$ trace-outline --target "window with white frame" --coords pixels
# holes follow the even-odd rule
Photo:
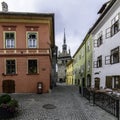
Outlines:
[[[100,57],[97,57],[97,61],[93,61],[93,67],[96,68],[102,67],[102,56],[98,56]]]
[[[37,72],[37,60],[35,59],[32,59],[28,60],[28,74],[37,74],[38,70]]]
[[[103,43],[103,32],[102,31],[99,33],[98,34],[94,40],[94,47],[98,47],[102,45]]]
[[[99,56],[97,59],[97,65],[98,69],[100,67],[102,67],[102,56]]]
[[[114,84],[114,88],[119,89],[120,89],[120,76],[113,76]]]
[[[111,21],[111,36],[112,36],[118,32],[119,30],[119,14],[117,14]]]
[[[111,51],[111,64],[119,63],[119,47],[116,48],[112,50]]]
[[[120,28],[120,13],[118,13],[111,21],[111,26],[106,29],[106,39],[113,36],[117,33],[119,32]]]
[[[31,33],[33,32],[28,32],[27,35],[28,44],[28,48],[37,48],[37,33],[35,32]]]
[[[111,37],[111,27],[110,27],[106,29],[105,33],[105,37],[106,39]]]
[[[118,75],[114,76],[106,76],[106,88],[110,88],[113,89],[111,88],[120,89],[120,76]]]
[[[7,75],[12,74],[16,74],[16,64],[15,60],[6,60],[6,74],[9,74]]]
[[[5,48],[15,48],[15,33],[13,32],[5,32]]]
[[[103,37],[102,33],[103,35],[102,31],[98,34],[97,41],[97,46],[98,48],[101,44],[102,46],[103,41]]]

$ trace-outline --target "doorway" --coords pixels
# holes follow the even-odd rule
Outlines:
[[[95,88],[98,89],[100,88],[100,78],[95,78]]]
[[[15,81],[13,80],[3,80],[2,86],[3,88],[3,93],[15,93]]]
[[[91,87],[91,75],[89,73],[87,76],[87,87]]]

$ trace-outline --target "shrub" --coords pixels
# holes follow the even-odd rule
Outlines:
[[[5,104],[9,102],[10,100],[11,102],[11,96],[7,94],[3,94],[5,95],[0,96],[0,104],[4,103]]]
[[[18,101],[14,99],[13,99],[9,102],[8,103],[8,107],[18,107]]]
[[[11,98],[11,96],[7,94],[0,96],[0,109],[3,109],[5,111],[6,110],[8,112],[13,113],[18,112],[18,106],[19,108],[18,101],[16,100]]]

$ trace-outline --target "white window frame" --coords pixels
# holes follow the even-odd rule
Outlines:
[[[36,58],[31,58],[27,59],[27,74],[31,75],[38,74],[39,74],[39,60]],[[29,61],[28,63],[29,60],[36,60],[37,62],[37,72],[35,73],[29,73],[29,63],[28,65]]]
[[[11,48],[15,48],[16,46],[16,32],[14,31],[4,31],[3,35],[4,33],[4,48],[9,48],[7,49]],[[6,39],[6,34],[8,33],[13,33],[14,35],[14,39]]]
[[[13,58],[14,59],[7,58],[9,59],[5,59],[5,74],[10,75],[16,75],[17,73],[17,60]],[[10,61],[13,60],[15,61],[15,72],[13,73],[7,73],[7,65],[6,67],[7,61]]]
[[[31,33],[31,31],[26,33],[27,43],[27,48],[38,48],[38,32],[36,32],[32,31]],[[37,36],[35,38],[37,39],[29,39],[29,35],[32,34]]]

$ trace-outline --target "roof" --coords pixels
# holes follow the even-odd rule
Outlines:
[[[82,47],[87,39],[90,35],[89,33],[91,32],[89,30],[82,42],[77,50],[73,56],[74,59],[75,56]]]
[[[32,13],[28,12],[0,12],[0,15],[10,15],[23,16],[30,16],[43,17],[47,17],[54,16],[54,13],[34,13],[30,12]]]
[[[103,5],[98,12],[98,14],[100,14],[104,11],[108,4],[109,3],[111,2],[109,1],[103,4]]]
[[[84,44],[85,40],[87,39],[87,37],[89,37],[90,33],[94,30],[95,27],[98,25],[98,24],[114,4],[117,0],[112,0],[105,3],[105,4],[104,3],[100,10],[98,12],[102,12],[101,16],[98,18],[98,20],[95,22],[95,24],[91,27],[87,33],[84,39],[83,39],[83,41],[73,56],[74,58],[75,56]],[[109,3],[109,4],[106,9],[104,7],[106,7],[106,5]],[[104,9],[104,10],[103,10]],[[102,10],[103,10],[103,11]]]
[[[111,0],[108,6],[107,7],[100,16],[95,23],[91,28],[89,32],[91,33],[94,29],[99,23],[107,13],[115,3],[117,0]]]
[[[71,59],[71,60],[67,62],[66,66],[69,66],[71,63],[72,65],[73,59]]]

